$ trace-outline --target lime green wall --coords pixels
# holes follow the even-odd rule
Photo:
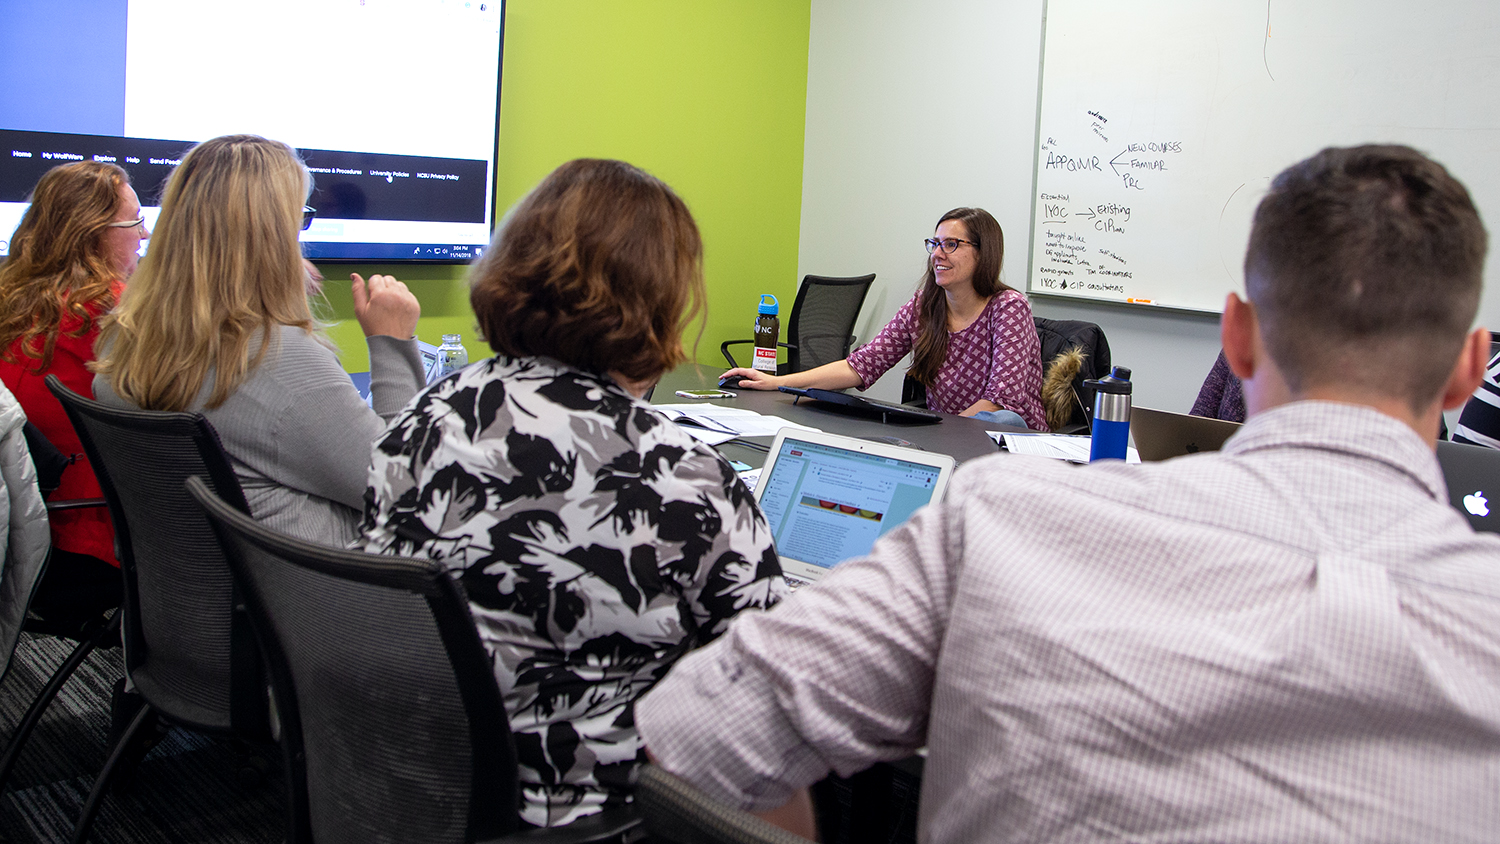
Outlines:
[[[557,165],[576,157],[616,157],[640,166],[668,182],[688,203],[703,233],[709,304],[706,327],[695,357],[706,362],[722,360],[716,348],[722,339],[749,337],[758,293],[774,292],[789,309],[796,286],[810,0],[508,0],[502,82],[500,156],[496,186],[500,209],[508,208]],[[462,267],[353,267],[329,265],[322,268],[331,279],[350,272],[392,272],[412,286],[424,305],[418,335],[432,343],[443,330],[462,332],[472,360],[489,353],[475,338]],[[367,368],[366,352],[352,319],[331,331],[351,372]],[[346,283],[327,285],[335,317],[353,315]],[[694,335],[685,338],[692,355]]]

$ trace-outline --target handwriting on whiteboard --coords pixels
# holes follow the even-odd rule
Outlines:
[[[1174,169],[1174,160],[1183,153],[1184,143],[1174,138],[1118,141],[1110,142],[1109,118],[1101,109],[1087,109],[1072,126],[1061,126],[1074,141],[1060,144],[1056,135],[1046,135],[1038,148],[1038,259],[1033,286],[1042,290],[1124,297],[1132,292],[1126,288],[1136,274],[1130,267],[1132,219],[1138,209],[1127,197],[1148,192]],[[1089,148],[1107,144],[1108,152],[1100,153]]]

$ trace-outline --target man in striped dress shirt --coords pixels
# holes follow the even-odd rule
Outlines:
[[[1493,841],[1500,832],[1500,536],[1476,534],[1450,505],[1433,451],[1438,415],[1466,400],[1484,375],[1489,333],[1474,328],[1487,238],[1467,191],[1440,166],[1407,147],[1328,149],[1278,175],[1256,212],[1245,265],[1247,299],[1229,295],[1221,330],[1226,359],[1243,382],[1249,421],[1221,450],[1150,465],[1100,464],[1081,467],[1001,454],[960,468],[945,499],[771,612],[740,617],[720,641],[683,659],[634,711],[648,750],[667,768],[721,799],[807,829],[805,787],[832,770],[845,775],[928,747],[918,824],[924,844],[1066,841]]]

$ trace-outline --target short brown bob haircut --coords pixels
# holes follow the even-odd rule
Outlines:
[[[582,370],[600,374],[617,373],[632,381],[654,380],[686,358],[681,343],[682,330],[699,312],[703,303],[702,244],[698,229],[684,202],[664,182],[629,164],[616,160],[580,159],[565,163],[543,180],[516,208],[494,238],[491,249],[472,269],[470,300],[481,331],[496,353],[517,357],[546,356]]]
[[[1269,352],[1294,392],[1335,383],[1402,400],[1419,412],[1435,400],[1448,380],[1479,303],[1488,236],[1467,190],[1439,164],[1407,146],[1372,145],[1350,148],[1330,148],[1281,172],[1256,210],[1245,262],[1246,288]]]

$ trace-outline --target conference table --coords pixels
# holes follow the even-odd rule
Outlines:
[[[810,426],[830,433],[869,439],[895,438],[927,451],[951,455],[959,462],[997,453],[999,449],[987,431],[1023,432],[1027,429],[943,413],[941,422],[886,421],[869,414],[780,392],[739,388],[732,390],[737,397],[711,399],[709,403],[740,408]],[[717,380],[724,367],[688,363],[680,366],[663,376],[652,394],[653,404],[682,404],[702,401],[675,396],[676,390],[717,389]],[[727,456],[757,467],[766,459],[763,451],[732,441],[717,447]],[[771,437],[746,438],[768,447]]]

